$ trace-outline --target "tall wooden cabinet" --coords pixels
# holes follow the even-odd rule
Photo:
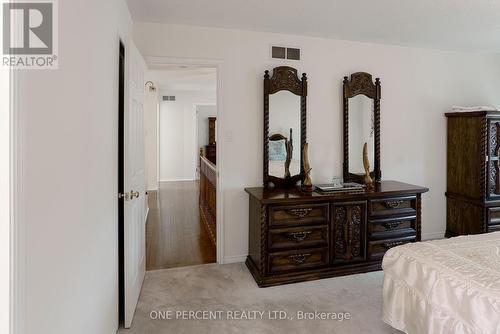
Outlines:
[[[205,146],[205,157],[214,164],[216,164],[216,117],[208,117],[208,126],[209,134],[208,145]]]
[[[450,236],[473,234],[500,231],[500,111],[472,111],[470,112],[462,112],[446,113],[447,121],[447,190],[446,194],[447,202],[447,221],[446,236]]]
[[[249,253],[246,263],[258,285],[262,287],[349,274],[380,270],[383,256],[388,249],[408,242],[421,241],[421,194],[427,192],[427,188],[394,181],[383,181],[375,184],[375,189],[350,192],[341,192],[326,194],[317,192],[307,193],[294,188],[286,189],[245,188],[249,198]]]

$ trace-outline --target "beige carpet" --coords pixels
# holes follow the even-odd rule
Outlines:
[[[128,330],[123,329],[118,332],[124,334],[201,333],[250,333],[254,334],[267,333],[332,333],[347,334],[388,333],[401,333],[384,324],[381,320],[381,295],[383,272],[377,272],[347,276],[268,288],[258,288],[244,264],[236,264],[220,265],[212,264],[147,272],[132,328]],[[213,312],[212,316],[223,318],[214,320],[182,320],[176,311],[219,311],[219,313]],[[338,313],[350,314],[351,320],[297,320],[297,316],[302,312],[316,312],[325,312],[325,317],[339,317]],[[255,315],[258,320],[245,319],[241,320],[226,320],[230,316],[244,318],[244,314],[235,311],[245,311],[248,317]],[[269,319],[280,314],[288,318],[283,320]],[[172,318],[152,320],[150,316]],[[203,313],[197,312],[196,316],[203,317]],[[274,313],[268,311],[284,311]]]

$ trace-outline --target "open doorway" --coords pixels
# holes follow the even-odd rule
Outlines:
[[[150,211],[146,225],[146,270],[154,270],[216,262],[217,230],[216,226],[217,188],[216,140],[217,116],[217,68],[205,66],[161,65],[148,66],[145,76],[146,84],[144,118],[145,126],[146,169],[149,207]]]

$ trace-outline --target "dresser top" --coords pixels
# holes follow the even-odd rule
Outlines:
[[[275,203],[292,202],[298,200],[304,201],[333,200],[358,200],[361,198],[365,199],[392,196],[419,194],[427,192],[429,189],[427,188],[395,181],[384,181],[375,184],[375,190],[347,191],[342,191],[330,193],[323,193],[316,191],[310,193],[301,191],[300,188],[284,189],[265,189],[261,187],[245,188],[245,191],[251,196],[263,203]]]
[[[500,116],[500,111],[496,110],[478,110],[474,111],[470,111],[462,112],[463,111],[457,112],[449,112],[445,113],[445,116],[449,118],[454,117],[480,117],[487,116],[496,117]]]

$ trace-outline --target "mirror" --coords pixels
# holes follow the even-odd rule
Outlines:
[[[285,178],[300,174],[300,163],[301,159],[300,146],[300,97],[288,91],[280,91],[269,96],[269,163],[269,175],[279,178]]]
[[[349,172],[357,174],[364,174],[365,172],[363,161],[363,147],[365,143],[367,143],[368,149],[368,159],[371,173],[374,167],[374,101],[364,95],[358,95],[348,100],[349,118]]]
[[[370,168],[369,170],[371,178],[376,182],[381,182],[380,157],[380,109],[381,87],[379,77],[373,82],[371,74],[363,72],[352,73],[350,79],[346,76],[343,81],[344,129],[344,182],[351,182],[364,183],[364,177],[365,173],[363,149],[365,143],[367,143],[367,158]]]
[[[306,141],[305,131],[306,125],[306,109],[307,81],[305,73],[300,80],[296,69],[285,66],[273,68],[273,76],[269,77],[269,71],[265,71],[264,82],[264,187],[292,187],[302,180],[303,173],[302,148]]]

